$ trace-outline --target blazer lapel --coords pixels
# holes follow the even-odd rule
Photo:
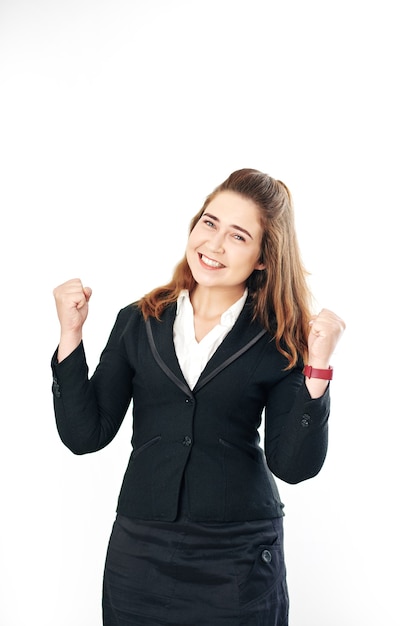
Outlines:
[[[176,355],[173,337],[173,326],[176,314],[176,304],[169,306],[163,313],[161,322],[152,317],[148,318],[145,324],[148,339],[152,353],[157,363],[169,378],[190,397],[192,393],[183,375]]]

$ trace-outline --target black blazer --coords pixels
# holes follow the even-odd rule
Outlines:
[[[312,400],[304,383],[301,366],[285,372],[286,360],[277,350],[273,338],[256,322],[252,322],[250,306],[247,302],[234,326],[211,358],[192,391],[186,383],[177,360],[173,340],[173,328],[176,306],[167,307],[160,322],[153,318],[145,322],[137,305],[129,305],[120,311],[96,370],[89,381],[83,343],[58,365],[55,354],[52,360],[54,406],[58,432],[64,444],[76,454],[90,453],[103,448],[114,438],[133,398],[133,422],[132,451],[119,496],[117,509],[120,514],[146,520],[174,520],[177,514],[181,485],[185,486],[189,515],[194,521],[237,521],[272,518],[282,516],[282,506],[273,474],[285,482],[296,483],[316,475],[322,467],[327,451],[327,425],[330,403],[328,390],[320,399]],[[261,449],[258,430],[265,409],[265,452]]]

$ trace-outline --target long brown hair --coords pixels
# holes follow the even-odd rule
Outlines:
[[[294,366],[300,357],[305,360],[307,356],[307,341],[312,299],[307,283],[307,273],[302,262],[295,228],[293,206],[290,192],[284,183],[254,169],[241,169],[234,172],[207,197],[202,208],[191,220],[189,232],[191,232],[213,199],[222,191],[233,191],[253,201],[259,209],[263,234],[259,262],[265,264],[265,270],[254,270],[246,282],[253,309],[253,318],[258,320],[268,332],[274,335],[278,350],[288,358],[290,367]],[[145,318],[152,316],[159,319],[164,309],[170,304],[176,302],[181,289],[188,289],[191,294],[196,284],[185,256],[175,268],[171,281],[166,285],[156,288],[139,300],[138,304]]]

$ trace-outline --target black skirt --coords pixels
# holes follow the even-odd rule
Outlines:
[[[105,567],[103,589],[103,626],[288,626],[288,598],[283,547],[283,518],[235,523],[194,523],[183,517],[174,522],[145,522],[117,515],[109,542]]]

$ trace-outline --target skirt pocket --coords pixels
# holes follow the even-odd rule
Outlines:
[[[278,594],[286,593],[286,571],[282,546],[278,543],[271,545],[262,545],[258,546],[255,552],[255,557],[251,568],[245,579],[240,581],[238,585],[239,589],[239,595],[241,607],[248,607],[254,603],[259,602],[269,594],[275,590]]]

